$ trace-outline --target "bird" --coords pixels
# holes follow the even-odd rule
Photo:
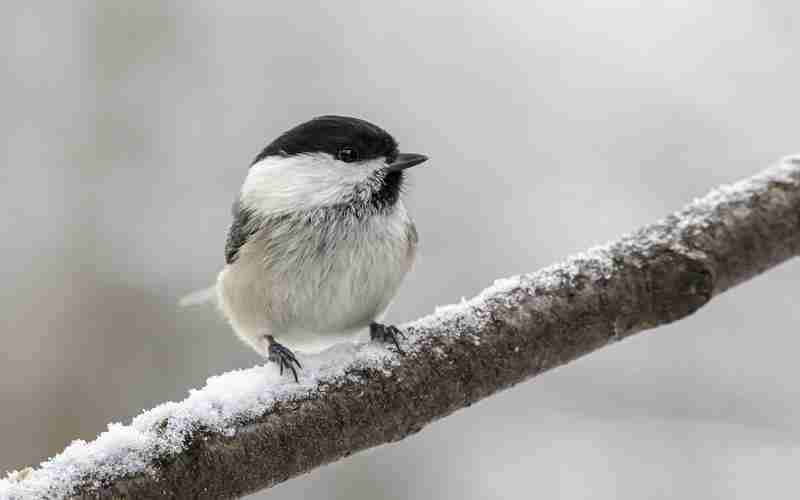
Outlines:
[[[251,163],[232,211],[233,215],[225,246],[225,263],[212,290],[218,306],[238,337],[280,368],[281,376],[286,368],[298,383],[297,369],[303,369],[294,352],[315,353],[369,330],[371,340],[394,345],[402,355],[398,338],[404,334],[395,326],[379,322],[415,260],[419,235],[402,199],[407,170],[428,160],[424,154],[399,152],[397,141],[385,130],[365,120],[349,116],[327,115],[314,118],[286,131],[264,147]]]

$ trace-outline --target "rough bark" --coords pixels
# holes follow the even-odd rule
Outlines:
[[[159,498],[170,497],[229,498],[266,488],[363,449],[398,440],[417,432],[429,423],[492,394],[635,333],[684,318],[722,292],[800,253],[800,158],[789,158],[753,178],[719,189],[665,219],[618,240],[541,271],[498,283],[475,299],[404,326],[409,338],[409,353],[389,370],[353,366],[347,378],[321,382],[320,390],[304,398],[276,402],[270,412],[240,424],[234,436],[197,431],[182,452],[155,462],[148,472],[129,477],[83,478],[78,498]]]

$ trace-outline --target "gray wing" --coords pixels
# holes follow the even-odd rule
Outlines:
[[[257,227],[251,212],[243,208],[238,199],[232,206],[233,220],[228,233],[225,249],[226,264],[231,264],[235,262],[238,257],[239,250],[256,231]]]

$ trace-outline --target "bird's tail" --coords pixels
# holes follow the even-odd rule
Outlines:
[[[184,296],[179,300],[178,305],[181,307],[190,307],[202,305],[208,303],[216,303],[217,298],[216,291],[216,287],[213,285],[206,288],[196,290]]]

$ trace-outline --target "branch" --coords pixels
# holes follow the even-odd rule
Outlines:
[[[366,448],[402,439],[433,421],[492,394],[635,333],[686,317],[722,292],[800,253],[800,157],[794,157],[740,183],[720,188],[665,219],[622,238],[535,273],[499,281],[472,300],[438,309],[435,314],[405,325],[404,358],[373,344],[343,345],[316,356],[303,358],[304,368],[299,385],[280,377],[272,364],[212,377],[205,387],[179,403],[166,403],[139,416],[126,426],[115,424],[89,444],[79,440],[35,470],[12,473],[0,483],[1,498],[151,498],[180,497],[229,498],[263,489]]]

